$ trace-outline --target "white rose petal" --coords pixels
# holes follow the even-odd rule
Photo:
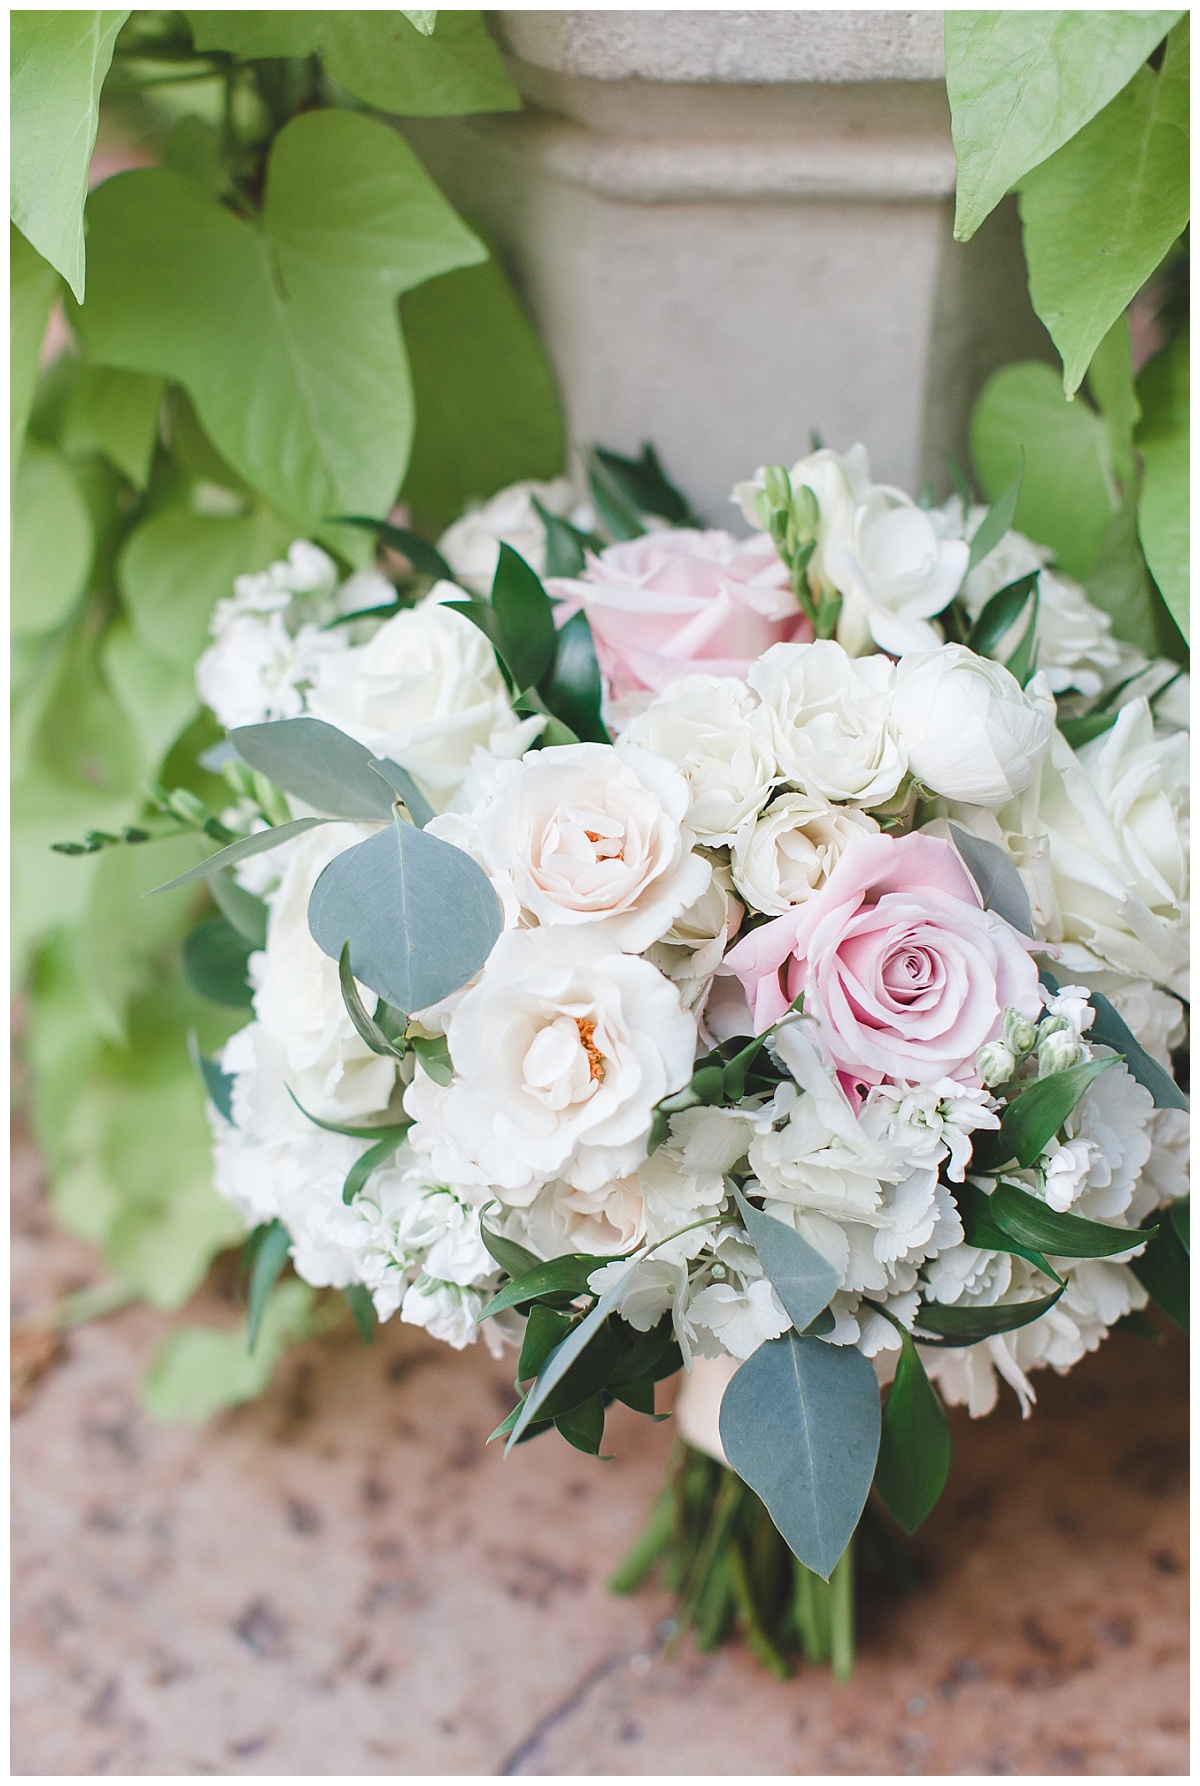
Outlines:
[[[908,767],[906,754],[890,719],[896,672],[884,656],[853,660],[835,641],[819,641],[809,644],[782,644],[772,647],[751,669],[748,680],[762,702],[758,717],[776,755],[779,773],[808,793],[865,807],[882,805],[896,793]]]
[[[737,828],[765,802],[775,772],[774,757],[762,736],[747,723],[758,703],[746,684],[734,678],[696,675],[673,684],[623,731],[620,742],[640,745],[659,753],[678,766],[689,785],[692,798],[686,821],[699,840],[709,846],[730,843]]]
[[[733,842],[732,872],[735,885],[755,911],[778,916],[806,899],[824,883],[846,845],[854,836],[879,829],[875,821],[854,807],[836,806],[819,796],[806,794],[782,794],[743,826]]]
[[[1030,787],[1049,745],[1055,714],[1053,698],[1037,676],[1025,691],[1006,668],[959,645],[947,645],[928,652],[911,653],[899,659],[892,718],[907,754],[911,772],[933,791],[951,799],[996,808]]]

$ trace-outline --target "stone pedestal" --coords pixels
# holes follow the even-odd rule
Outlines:
[[[488,236],[512,273],[556,365],[574,445],[596,441],[627,451],[650,438],[701,514],[727,523],[729,485],[765,460],[790,461],[807,450],[811,430],[838,448],[863,439],[878,477],[915,491],[925,473],[946,488],[945,451],[963,458],[968,407],[989,370],[1008,359],[1047,351],[1028,303],[1015,211],[1003,207],[966,248],[951,240],[955,167],[943,75],[940,12],[576,12],[490,14],[528,108],[521,114],[405,125],[415,147],[451,196]]]

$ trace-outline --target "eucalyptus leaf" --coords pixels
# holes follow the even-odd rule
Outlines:
[[[307,716],[236,728],[229,735],[240,757],[276,785],[321,811],[342,819],[388,823],[392,817],[394,798],[385,779],[373,769],[373,753],[333,726],[315,718]]]
[[[252,945],[223,915],[205,921],[192,930],[183,942],[182,959],[188,981],[201,996],[220,1004],[249,1010],[252,1006],[253,992],[247,977],[247,964]]]
[[[951,1462],[951,1439],[945,1411],[908,1332],[897,1324],[901,1339],[901,1354],[882,1414],[880,1444],[873,1482],[887,1508],[905,1532],[912,1534],[929,1515],[945,1488]]]
[[[246,1328],[247,1351],[254,1353],[267,1300],[287,1261],[291,1246],[291,1236],[283,1223],[277,1219],[256,1232],[249,1288]]]
[[[78,300],[83,300],[85,283],[84,203],[98,123],[100,94],[118,33],[129,16],[129,11],[21,10],[10,14],[10,199],[12,220],[43,257],[66,278]]]
[[[1022,461],[1013,481],[991,505],[971,539],[966,575],[970,573],[1000,542],[1012,527],[1023,479],[1024,466]]]
[[[422,829],[434,815],[434,809],[422,793],[411,775],[404,769],[388,759],[371,758],[370,766],[374,773],[382,778],[404,805],[412,822],[418,829]]]
[[[985,909],[994,911],[1015,929],[1029,937],[1034,933],[1028,897],[1018,872],[1006,850],[990,841],[978,838],[952,823],[950,829],[954,843],[977,887]]]
[[[423,1010],[462,987],[481,968],[503,927],[499,901],[484,871],[464,851],[398,820],[388,828],[335,857],[319,877],[308,904],[309,928],[319,947],[336,962],[348,941],[354,977],[395,1007],[412,1013]]]
[[[990,1213],[999,1227],[1017,1241],[1056,1256],[1072,1258],[1102,1258],[1126,1252],[1140,1243],[1141,1230],[1117,1229],[1076,1215],[1057,1212],[1022,1188],[1001,1181],[988,1199]]]
[[[880,1391],[872,1364],[853,1346],[839,1347],[791,1332],[761,1345],[737,1370],[724,1393],[720,1413],[720,1437],[731,1467],[757,1493],[792,1551],[806,1567],[827,1581],[857,1526],[874,1474],[880,1440]]]
[[[782,1221],[753,1207],[735,1186],[734,1197],[761,1265],[798,1332],[802,1333],[829,1302],[841,1285],[842,1274],[798,1233]]]
[[[1179,12],[1009,11],[949,11],[945,23],[946,78],[958,172],[955,238],[968,240],[1008,190],[1074,136],[1121,91],[1180,16]]]
[[[919,1344],[955,1348],[973,1345],[995,1334],[1018,1330],[1050,1311],[1067,1287],[1061,1283],[1048,1295],[1015,1303],[964,1307],[922,1301],[917,1312],[914,1336]]]
[[[1186,13],[1170,33],[1160,69],[1143,64],[1107,107],[1022,181],[1020,205],[1032,303],[1062,355],[1064,391],[1074,394],[1102,340],[1187,225],[1189,216],[1189,27]]]
[[[484,248],[454,214],[396,131],[360,113],[330,108],[300,114],[284,126],[271,147],[262,212],[252,224],[236,215],[200,184],[168,167],[117,174],[95,189],[89,201],[89,298],[72,316],[92,362],[175,379],[188,390],[205,432],[224,459],[296,527],[315,529],[330,513],[384,514],[396,498],[413,437],[411,390],[395,306],[396,296],[431,277],[484,258]]]
[[[155,893],[163,893],[191,883],[207,879],[220,870],[242,860],[269,851],[315,827],[336,821],[315,817],[306,817],[260,831],[239,839],[207,857],[193,868],[152,890]]]

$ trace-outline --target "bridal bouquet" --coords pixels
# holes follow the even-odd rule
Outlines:
[[[1147,1303],[1187,1319],[1186,1101],[1182,1092],[1188,912],[1186,679],[1114,637],[1108,617],[1011,526],[1016,490],[985,512],[963,494],[936,508],[872,481],[863,448],[766,468],[734,491],[750,537],[698,525],[653,458],[595,454],[589,506],[563,485],[510,489],[431,545],[377,522],[382,567],[339,584],[333,561],[305,542],[219,607],[197,682],[230,739],[206,759],[232,789],[222,813],[162,789],[161,817],[137,836],[190,824],[222,846],[179,880],[205,882],[216,904],[185,950],[193,982],[254,1010],[217,1059],[205,1060],[218,1187],[251,1229],[251,1341],[290,1265],[307,1284],[343,1289],[364,1329],[396,1316],[459,1348],[479,1339],[514,1358],[516,1404],[493,1436],[511,1446],[548,1432],[599,1455],[613,1401],[654,1416],[658,1383],[684,1369],[679,1460],[620,1586],[663,1562],[703,1645],[737,1622],[766,1663],[851,1653],[850,1544],[871,1494],[910,1532],[938,1501],[951,1461],[944,1401],[987,1414],[1003,1379],[1029,1413],[1038,1367],[1067,1371],[1117,1323],[1145,1324]]]

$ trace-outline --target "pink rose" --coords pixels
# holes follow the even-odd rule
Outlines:
[[[581,608],[588,616],[601,668],[613,701],[648,692],[659,693],[693,667],[718,676],[744,677],[750,665],[776,642],[811,639],[811,627],[799,609],[785,569],[765,533],[740,542],[725,531],[677,529],[654,532],[590,555],[580,579],[547,579],[546,588],[561,604],[556,617],[560,625]]]
[[[822,889],[791,912],[750,932],[726,955],[726,963],[743,983],[758,1034],[780,1018],[799,994],[836,1064],[848,1078],[869,1084],[887,1080],[928,1083],[944,1076],[978,1083],[974,1056],[998,1032],[1006,1005],[1035,1020],[1040,1008],[1037,970],[1029,955],[1033,945],[995,914],[983,909],[975,886],[949,842],[919,833],[897,838],[881,834],[850,841]]]

